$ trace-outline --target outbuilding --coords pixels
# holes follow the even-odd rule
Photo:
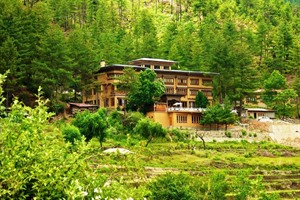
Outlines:
[[[251,118],[257,119],[263,117],[264,117],[272,119],[276,118],[275,117],[275,112],[276,111],[267,109],[261,108],[245,108],[245,115],[248,117],[253,117]]]

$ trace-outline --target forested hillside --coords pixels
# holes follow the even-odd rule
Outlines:
[[[81,91],[83,87],[92,87],[93,81],[92,75],[99,67],[99,62],[102,58],[108,63],[126,63],[131,60],[142,57],[151,57],[175,60],[179,62],[180,69],[219,72],[220,76],[216,77],[214,94],[217,99],[228,97],[233,101],[242,99],[249,92],[262,87],[264,81],[275,69],[288,78],[289,88],[294,87],[299,95],[300,51],[300,10],[299,1],[293,0],[288,1],[284,0],[8,0],[0,0],[0,73],[4,73],[9,69],[8,80],[4,86],[6,98],[10,99],[15,95],[28,103],[40,84],[54,106],[60,102],[80,100],[75,92],[72,97],[61,94],[66,91]]]

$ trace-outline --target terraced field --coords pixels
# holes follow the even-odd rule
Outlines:
[[[94,160],[94,166],[105,172],[112,181],[121,178],[135,187],[142,185],[157,177],[167,173],[186,173],[196,177],[208,179],[211,174],[215,172],[222,172],[226,174],[226,178],[229,183],[234,181],[241,171],[247,171],[249,180],[254,180],[261,179],[262,184],[268,194],[277,194],[283,199],[295,199],[300,198],[300,149],[267,142],[250,143],[246,141],[236,142],[211,142],[206,144],[206,150],[204,150],[201,142],[159,142],[150,144],[147,148],[136,145],[127,148],[134,152],[134,154],[126,155],[117,154],[109,155],[105,155],[99,152],[98,159]],[[228,194],[228,199],[234,199],[234,194]]]

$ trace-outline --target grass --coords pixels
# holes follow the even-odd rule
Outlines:
[[[249,143],[245,141],[239,142],[224,142],[220,143],[214,142],[207,143],[207,150],[203,150],[200,142],[195,142],[194,145],[197,149],[192,149],[192,147],[189,143],[175,142],[158,142],[150,143],[148,147],[144,147],[139,145],[131,146],[122,146],[136,153],[132,155],[122,156],[103,156],[96,141],[92,140],[91,148],[96,148],[100,159],[94,162],[115,164],[117,165],[129,160],[132,160],[126,164],[134,166],[138,162],[140,167],[150,167],[173,168],[180,170],[196,170],[208,168],[218,169],[223,167],[227,169],[233,169],[238,166],[243,169],[254,169],[279,170],[277,169],[288,170],[300,168],[300,150],[267,142],[257,143]],[[281,151],[289,151],[293,153],[292,156],[287,157],[281,156]],[[112,142],[110,141],[104,144],[104,146],[114,146]]]
[[[206,143],[207,149],[203,149],[202,142],[189,141],[183,142],[172,142],[165,140],[156,140],[144,148],[144,141],[136,141],[135,145],[129,144],[124,137],[121,141],[117,141],[110,139],[104,143],[104,147],[115,147],[116,144],[121,147],[131,150],[135,154],[124,155],[116,154],[108,155],[104,155],[97,140],[92,140],[89,144],[90,153],[93,154],[92,159],[92,167],[97,168],[98,171],[111,178],[117,180],[121,178],[133,184],[137,187],[144,184],[148,180],[168,172],[176,173],[183,172],[204,178],[215,172],[224,172],[227,176],[228,180],[234,180],[241,170],[250,171],[250,178],[253,179],[258,176],[263,176],[263,183],[266,187],[269,193],[279,194],[283,198],[289,198],[300,197],[300,190],[293,190],[288,187],[292,187],[292,183],[300,183],[300,174],[299,170],[300,166],[300,149],[289,147],[268,142],[258,142],[250,143],[246,141],[242,141],[210,142]],[[287,184],[286,187],[279,187],[281,182]]]

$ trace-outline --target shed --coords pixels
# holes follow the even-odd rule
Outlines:
[[[97,105],[92,104],[78,103],[68,103],[69,105],[69,113],[73,115],[77,113],[77,112],[81,112],[87,110],[92,111],[90,112],[94,112],[98,110],[99,106]]]
[[[245,108],[245,113],[247,117],[251,117],[255,119],[259,118],[260,117],[267,117],[271,119],[274,119],[275,117],[275,112],[276,111],[267,109],[261,108]]]

